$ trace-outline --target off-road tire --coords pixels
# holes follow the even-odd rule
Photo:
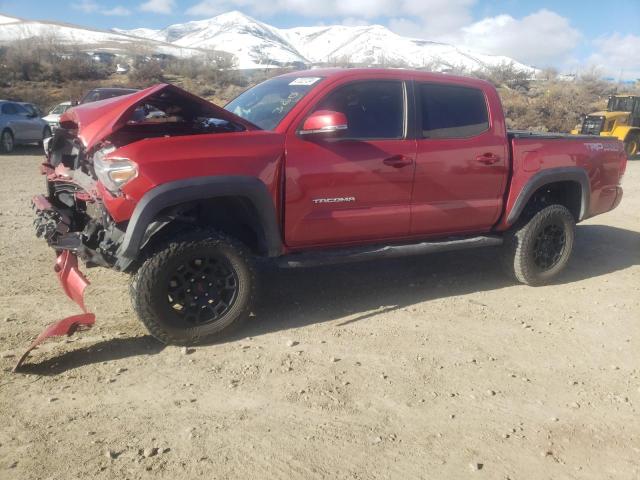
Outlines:
[[[624,145],[625,151],[629,159],[637,158],[640,154],[640,133],[636,132],[631,132],[625,140]]]
[[[575,237],[575,219],[566,207],[559,205],[551,205],[541,210],[527,221],[517,224],[505,234],[503,249],[503,264],[507,273],[521,283],[533,286],[542,285],[549,282],[564,269],[570,257]],[[536,262],[535,252],[537,239],[546,232],[548,226],[556,231],[560,228],[564,236],[564,244],[559,254],[559,258],[549,268],[541,268]]]
[[[198,230],[181,234],[159,244],[148,254],[138,270],[131,278],[130,293],[133,307],[138,317],[154,337],[165,344],[190,345],[222,338],[233,332],[245,322],[249,315],[256,289],[256,276],[252,256],[248,249],[239,241],[222,233],[212,230]],[[227,266],[233,270],[237,279],[237,291],[235,299],[227,312],[214,322],[195,326],[184,320],[180,322],[179,316],[169,306],[167,285],[174,269],[183,262],[205,254],[214,255],[228,262]]]
[[[14,150],[15,144],[15,140],[12,133],[9,129],[4,129],[0,134],[0,152],[3,153],[10,153]],[[7,145],[5,145],[5,135],[11,136],[10,137],[11,141],[10,143],[11,147],[7,149]]]

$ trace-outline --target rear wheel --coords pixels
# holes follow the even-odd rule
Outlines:
[[[14,148],[14,139],[13,135],[11,131],[7,129],[5,129],[0,136],[0,150],[4,153],[11,153]]]
[[[541,210],[525,223],[521,223],[506,234],[503,256],[504,264],[508,272],[520,282],[529,285],[541,285],[548,282],[563,270],[567,263],[571,254],[575,236],[575,219],[566,207],[559,205],[551,205]]]
[[[238,327],[248,316],[255,290],[255,274],[250,253],[239,241],[220,233],[211,231],[188,232],[159,246],[155,251],[142,265],[132,279],[130,288],[134,310],[152,335],[164,343],[186,345],[226,334]]]
[[[627,137],[624,143],[626,153],[628,158],[632,158],[638,156],[640,153],[640,133],[636,132],[631,132]]]

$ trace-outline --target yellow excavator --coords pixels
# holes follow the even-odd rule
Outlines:
[[[609,97],[606,111],[595,112],[585,116],[581,125],[570,132],[573,134],[592,135],[611,136],[616,137],[624,142],[625,147],[628,157],[632,158],[640,154],[640,96],[630,95],[617,95]]]

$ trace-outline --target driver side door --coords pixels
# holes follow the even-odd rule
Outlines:
[[[323,135],[300,135],[297,130],[289,132],[286,139],[284,236],[286,244],[291,247],[331,246],[366,241],[372,242],[408,236],[410,227],[410,207],[416,152],[416,141],[407,137],[407,85],[401,80],[381,79],[344,83],[336,87],[317,103],[311,111],[333,111],[343,113],[347,119],[347,130],[339,136]]]

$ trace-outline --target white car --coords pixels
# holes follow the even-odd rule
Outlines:
[[[63,102],[57,105],[43,118],[49,125],[52,132],[59,127],[59,120],[61,115],[74,105],[69,101],[67,102]]]

